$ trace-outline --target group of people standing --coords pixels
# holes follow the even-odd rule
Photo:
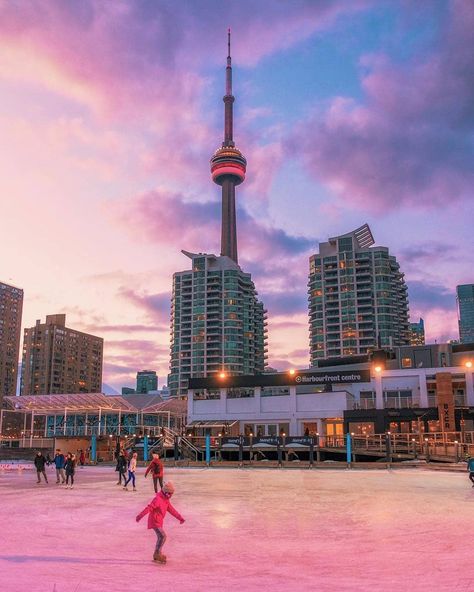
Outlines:
[[[73,488],[74,482],[74,477],[76,465],[76,455],[70,452],[64,455],[59,448],[57,450],[52,462],[49,456],[45,457],[40,450],[37,453],[34,460],[34,464],[37,472],[37,484],[41,483],[41,475],[47,484],[48,480],[46,472],[46,466],[52,463],[54,463],[56,470],[56,484],[66,484],[66,488]]]
[[[69,452],[65,455],[58,448],[52,461],[49,454],[45,457],[41,451],[38,451],[34,459],[34,463],[37,473],[37,484],[41,483],[41,477],[43,477],[45,483],[49,483],[46,472],[46,467],[54,463],[56,471],[56,484],[66,484],[66,488],[73,488],[75,471],[77,463],[77,456],[73,453]],[[83,450],[79,450],[79,463],[82,468],[85,463],[85,454]]]
[[[128,486],[130,482],[132,483],[133,491],[137,491],[136,486],[136,473],[138,456],[136,452],[132,453],[130,459],[127,454],[127,452],[123,449],[121,449],[117,457],[116,470],[119,474],[117,485],[121,485],[123,479],[123,489],[128,491]],[[155,493],[158,493],[158,482],[160,485],[160,491],[163,487],[163,472],[164,474],[163,464],[157,453],[152,453],[152,461],[151,461],[145,472],[145,479],[151,472]]]

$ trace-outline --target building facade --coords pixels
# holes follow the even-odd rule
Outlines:
[[[235,188],[245,180],[246,160],[235,144],[233,137],[233,115],[232,72],[229,30],[226,75],[226,90],[224,98],[225,115],[224,120],[224,140],[210,160],[212,180],[221,187],[222,218],[220,255],[182,252],[192,260],[191,270],[175,273],[173,277],[173,285],[171,319],[171,355],[168,385],[172,397],[187,397],[188,380],[191,376],[202,377],[216,373],[241,374],[257,374],[264,371],[266,356],[266,312],[263,305],[258,299],[256,290],[250,274],[244,272],[238,264]]]
[[[310,330],[310,354],[312,367],[321,358],[363,354],[374,348],[404,345],[409,345],[408,302],[407,287],[398,262],[386,247],[373,247],[374,241],[370,228],[366,224],[356,230],[341,236],[330,238],[328,242],[320,243],[318,253],[310,257],[310,269],[308,287]]]
[[[256,290],[250,274],[244,273],[233,260],[225,256],[186,253],[192,260],[192,270],[174,274],[171,319],[171,371],[167,382],[171,396],[187,396],[188,380],[191,376],[201,377],[222,372],[230,374],[257,374],[264,371],[266,358],[266,312],[263,305],[258,299]]]
[[[410,345],[415,346],[421,345],[425,345],[425,336],[424,321],[421,317],[418,323],[410,323],[409,327],[410,331]]]
[[[290,436],[316,435],[325,436],[338,436],[350,432],[356,435],[380,434],[389,431],[402,434],[416,434],[450,432],[474,432],[474,349],[458,345],[442,344],[423,347],[404,347],[394,351],[379,350],[377,354],[383,353],[384,361],[380,362],[367,358],[364,362],[351,363],[351,357],[339,360],[340,364],[305,370],[255,376],[217,376],[201,379],[191,379],[188,397],[188,426],[215,426],[214,435],[231,425],[233,434],[275,436],[284,433]]]
[[[95,336],[74,330],[66,326],[66,314],[47,315],[45,324],[37,320],[35,326],[24,330],[24,337],[20,395],[31,395],[81,393],[96,393],[102,390],[103,346],[103,339]]]
[[[456,289],[458,312],[459,335],[461,343],[474,343],[474,284],[458,285]]]
[[[151,391],[158,391],[158,378],[156,372],[148,370],[137,371],[136,382],[136,393],[147,393]]]
[[[0,282],[0,407],[3,396],[12,395],[16,395],[16,390],[18,374],[18,367],[20,347],[22,311],[23,307],[23,290],[7,284]]]

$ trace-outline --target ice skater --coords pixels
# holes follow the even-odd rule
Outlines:
[[[152,460],[146,470],[145,475],[145,479],[150,471],[151,472],[153,480],[154,489],[155,493],[158,493],[157,485],[159,480],[161,490],[163,487],[163,479],[164,469],[163,464],[159,457],[159,454],[154,452],[152,455]]]
[[[41,451],[38,451],[36,457],[35,455],[34,463],[36,468],[37,474],[37,484],[41,483],[41,475],[43,475],[44,479],[45,482],[48,483],[48,481],[45,469],[46,462],[46,458],[43,455]]]
[[[467,460],[467,469],[469,472],[469,478],[472,483],[473,483],[472,487],[474,487],[474,457],[469,457]]]
[[[121,485],[122,481],[122,477],[125,485],[127,479],[126,475],[127,467],[127,460],[123,450],[121,450],[117,458],[116,471],[118,471],[119,475],[117,485]]]
[[[174,492],[174,487],[172,482],[166,482],[158,494],[154,498],[136,517],[137,523],[148,513],[148,529],[153,529],[157,538],[155,549],[153,556],[153,560],[159,563],[166,563],[166,555],[162,554],[162,549],[166,540],[166,534],[163,528],[163,522],[167,512],[168,512],[183,524],[185,521],[181,514],[170,504],[170,499]]]
[[[74,478],[76,463],[76,456],[69,452],[67,454],[65,466],[66,478],[66,488],[72,489],[74,484]],[[69,480],[71,481],[71,485],[69,487]]]
[[[56,470],[57,484],[64,484],[66,480],[65,471],[64,467],[65,467],[66,458],[59,448],[57,449],[53,461],[55,465]]]
[[[136,486],[135,473],[137,466],[137,461],[138,455],[135,451],[132,456],[129,466],[128,471],[128,479],[127,479],[123,488],[124,490],[128,491],[128,487],[127,487],[129,482],[132,481],[133,489],[133,491],[136,491]]]

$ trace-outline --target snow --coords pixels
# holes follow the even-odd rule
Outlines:
[[[466,474],[416,469],[381,470],[229,469],[166,469],[166,478],[174,481],[176,492],[171,501],[187,520],[182,526],[169,514],[164,522],[168,538],[163,551],[169,557],[166,566],[151,562],[156,535],[146,528],[146,517],[137,525],[135,516],[153,496],[152,480],[143,478],[144,469],[138,470],[138,492],[125,492],[115,484],[117,475],[112,466],[77,469],[75,489],[69,490],[55,484],[54,469],[48,468],[50,484],[37,485],[34,471],[4,471],[0,473],[0,509],[2,529],[0,540],[0,591],[7,592],[131,592],[234,590],[331,591],[474,591],[474,568],[471,537],[474,530],[474,491]]]

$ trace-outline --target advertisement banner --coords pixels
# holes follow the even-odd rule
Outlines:
[[[286,447],[293,445],[297,445],[311,447],[309,446],[314,445],[314,441],[312,437],[306,436],[297,437],[299,436],[295,437],[286,437],[284,443]]]
[[[240,436],[236,436],[234,437],[222,437],[221,440],[221,444],[222,446],[227,445],[232,445],[237,447],[241,445],[243,438]]]
[[[204,378],[189,378],[189,389],[237,388],[242,387],[289,386],[330,385],[360,383],[370,383],[370,369],[346,369],[335,371],[295,371],[292,375],[288,372],[273,374],[250,375],[238,376],[227,376],[223,377],[216,375]]]
[[[264,436],[262,437],[254,437],[252,440],[252,446],[278,446],[281,441],[277,436]]]

